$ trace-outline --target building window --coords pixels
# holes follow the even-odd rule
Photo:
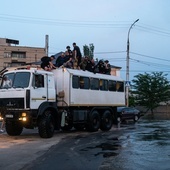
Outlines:
[[[4,52],[4,58],[10,58],[11,57],[11,53],[9,52]]]
[[[22,58],[26,58],[26,52],[20,52],[16,51],[18,52],[13,51],[11,57],[14,58],[18,58],[16,59]]]
[[[12,62],[11,65],[11,67],[16,67],[25,65],[25,62]]]
[[[11,67],[11,63],[6,62],[4,62],[3,66],[5,67],[3,68]]]

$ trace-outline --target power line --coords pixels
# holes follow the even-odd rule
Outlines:
[[[170,68],[170,65],[168,65],[157,63],[145,61],[133,59],[134,58],[129,58],[132,60],[138,63],[144,64],[149,66],[158,67],[166,67]]]
[[[170,30],[168,29],[163,28],[155,26],[153,26],[143,23],[140,22],[141,25],[138,25],[136,26],[141,28],[141,29],[154,31],[159,33],[170,34]]]
[[[0,14],[0,19],[4,21],[8,21],[24,23],[41,24],[46,25],[63,26],[70,26],[77,27],[75,26],[82,27],[93,27],[91,26],[96,27],[119,28],[125,28],[129,25],[127,23],[123,22],[114,21],[110,22],[96,21],[82,21],[64,20],[59,20],[49,19],[41,18],[25,17],[21,16],[9,15]]]
[[[119,53],[125,53],[127,51],[113,51],[111,52],[96,52],[93,54],[106,54]]]
[[[166,61],[170,62],[170,60],[160,58],[156,57],[154,57],[147,55],[142,54],[134,52],[129,52],[132,54],[138,55],[144,57],[155,59],[159,60]]]
[[[90,27],[111,28],[128,28],[129,26],[130,21],[84,21],[68,20],[54,19],[44,18],[40,18],[23,16],[4,14],[0,14],[0,17],[1,21],[6,21],[24,23],[38,24],[45,25],[61,26],[80,27]],[[170,36],[170,30],[165,30],[165,29],[147,25],[142,23],[142,26],[137,24],[136,25],[135,29],[141,30],[147,32],[157,33],[163,35]]]

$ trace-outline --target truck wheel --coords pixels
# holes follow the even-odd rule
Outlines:
[[[38,129],[40,137],[45,138],[51,138],[53,136],[55,127],[54,122],[53,116],[52,116],[50,111],[47,111],[41,118],[38,125]]]
[[[98,111],[94,110],[93,112],[89,114],[89,119],[87,125],[87,130],[93,132],[98,131],[98,130],[100,126],[100,115]]]
[[[100,129],[103,131],[107,131],[111,129],[113,124],[113,120],[111,112],[108,110],[107,110],[102,114],[101,123]]]
[[[23,128],[19,122],[17,121],[12,121],[6,120],[6,124],[5,125],[7,134],[11,136],[18,136],[22,133],[23,129]]]

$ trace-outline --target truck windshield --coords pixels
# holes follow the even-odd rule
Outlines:
[[[25,88],[29,86],[30,77],[30,73],[28,72],[16,72],[18,73],[13,73],[5,74],[2,79],[1,88],[1,89],[4,88]]]

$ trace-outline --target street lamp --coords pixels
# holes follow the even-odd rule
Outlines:
[[[127,46],[127,51],[126,66],[126,87],[125,85],[126,89],[126,96],[125,94],[126,105],[128,108],[129,104],[129,50],[130,44],[129,39],[130,31],[135,24],[135,23],[139,21],[139,19],[138,19],[132,23],[128,31]]]

